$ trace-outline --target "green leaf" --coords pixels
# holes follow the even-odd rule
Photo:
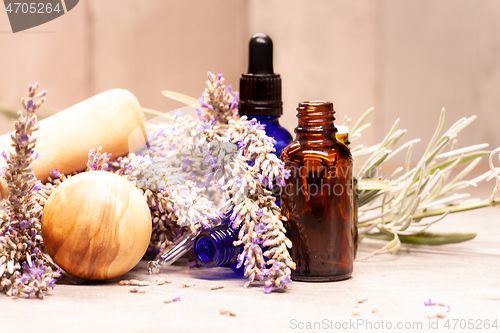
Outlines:
[[[389,184],[381,180],[369,178],[362,178],[358,180],[358,184],[357,189],[361,191],[366,190],[366,191],[371,190],[385,190],[390,189],[393,187]]]
[[[355,133],[361,129],[373,112],[375,108],[371,107],[364,113],[352,127],[351,130],[351,134],[349,135],[354,135]]]
[[[426,232],[415,235],[399,235],[400,242],[418,245],[439,245],[464,242],[473,239],[478,235],[475,233],[433,233]],[[364,235],[364,237],[381,240],[391,240],[393,236],[383,233],[372,234]]]
[[[488,156],[491,152],[489,151],[480,151],[472,153],[463,155],[462,159],[459,164],[459,165],[474,160],[483,156]],[[442,170],[447,167],[449,166],[458,159],[461,157],[459,156],[458,156],[454,158],[435,166],[431,169],[430,174],[431,174],[435,173],[438,169]]]
[[[395,232],[394,235],[394,236],[391,242],[389,242],[386,246],[390,253],[392,254],[396,253],[399,249],[401,245],[401,241],[399,237]]]
[[[182,103],[188,105],[198,105],[198,100],[195,98],[176,92],[165,90],[161,92],[164,96],[171,99]]]

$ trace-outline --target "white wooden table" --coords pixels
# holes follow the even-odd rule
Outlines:
[[[440,246],[403,246],[397,254],[380,256],[355,264],[353,277],[347,281],[327,283],[292,283],[288,291],[263,294],[263,287],[258,285],[243,289],[244,280],[236,278],[230,269],[189,269],[186,262],[165,269],[159,276],[147,276],[145,260],[122,278],[151,281],[144,294],[129,293],[129,286],[118,286],[119,279],[99,284],[79,285],[58,285],[43,301],[11,298],[0,294],[0,332],[254,332],[283,332],[304,330],[309,332],[338,331],[386,331],[389,325],[394,331],[439,331],[452,331],[468,325],[477,329],[481,323],[482,332],[496,331],[500,328],[485,329],[485,323],[500,325],[500,215],[497,209],[490,208],[449,216],[434,226],[432,230],[478,232],[478,237],[466,243]],[[426,316],[433,308],[424,306],[424,301],[429,299],[447,302],[451,309],[446,318],[429,320]],[[366,240],[361,243],[358,256],[367,254],[385,244],[381,242]],[[181,301],[164,305],[163,299],[182,293]],[[155,280],[167,276],[172,280],[172,284],[156,285]],[[226,288],[210,291],[210,284],[224,283]],[[220,309],[235,311],[236,317],[218,314]],[[369,300],[357,306],[356,299],[365,295]],[[182,282],[194,282],[195,287],[183,288]],[[373,306],[379,310],[372,314]],[[352,312],[360,312],[356,317]]]

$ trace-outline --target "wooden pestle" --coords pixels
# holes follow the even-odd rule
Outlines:
[[[60,172],[66,174],[85,169],[90,148],[97,149],[99,145],[103,147],[103,152],[111,153],[113,159],[141,149],[147,140],[146,132],[144,127],[145,119],[138,101],[133,94],[126,90],[120,89],[114,89],[103,92],[39,122],[40,129],[34,132],[34,136],[38,138],[36,144],[35,151],[40,153],[41,157],[35,161],[34,170],[36,177],[43,182],[47,179],[51,172],[57,168]],[[5,150],[13,151],[11,136],[14,132],[0,136],[0,151]],[[4,177],[0,177],[0,200],[7,199],[9,192]],[[4,158],[0,158],[0,169],[6,164]]]

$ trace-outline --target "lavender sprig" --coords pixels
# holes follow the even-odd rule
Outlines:
[[[42,184],[36,179],[33,170],[36,156],[34,152],[36,140],[32,133],[39,129],[35,112],[45,100],[46,91],[37,93],[38,83],[28,87],[28,97],[22,100],[22,103],[27,115],[23,117],[23,111],[18,111],[18,121],[14,123],[15,133],[11,136],[15,153],[1,153],[8,163],[3,174],[10,192],[8,200],[4,205],[5,209],[0,216],[0,290],[11,296],[19,296],[29,298],[32,294],[39,298],[43,298],[45,292],[49,287],[54,288],[55,278],[60,276],[60,272],[54,272],[45,260],[41,251],[43,244],[40,221],[42,209],[38,202],[37,192],[42,188]]]
[[[213,119],[220,123],[225,124],[229,122],[230,120],[238,117],[238,109],[239,99],[238,92],[233,92],[231,85],[225,86],[224,81],[221,71],[217,76],[211,72],[207,72],[208,80],[206,81],[207,87],[199,100],[199,104],[202,109],[203,118],[204,116],[209,123]]]
[[[206,137],[208,149],[199,148],[203,156],[204,164],[210,167],[208,180],[216,185],[220,193],[226,197],[227,201],[222,207],[221,211],[233,210],[230,218],[234,228],[239,228],[239,239],[234,245],[244,244],[244,250],[238,257],[239,265],[245,265],[245,275],[250,280],[245,284],[245,288],[255,280],[268,279],[265,284],[265,292],[270,292],[275,288],[285,288],[290,281],[290,273],[295,266],[287,250],[293,245],[285,235],[286,231],[283,224],[286,218],[282,216],[270,189],[274,182],[284,187],[284,179],[289,176],[282,162],[273,154],[275,141],[266,135],[263,127],[255,120],[249,121],[245,116],[238,120],[236,110],[238,101],[237,94],[228,89],[233,98],[226,98],[228,93],[224,91],[222,74],[216,77],[210,71],[208,75],[207,88],[198,104],[203,108],[198,113],[200,120],[199,129]],[[189,105],[195,104],[195,100],[187,96],[169,91],[163,91],[165,96]],[[223,145],[232,143],[240,152],[234,155],[234,148]],[[271,267],[266,269],[266,261],[264,257],[270,258],[267,262]],[[186,140],[179,136],[176,140]],[[228,110],[233,110],[230,115]]]
[[[225,172],[231,172],[233,177],[229,178],[224,172],[220,172],[217,181],[223,180],[227,183],[220,188],[226,191],[229,201],[234,207],[230,218],[234,228],[239,228],[239,240],[234,243],[235,246],[243,244],[245,248],[238,258],[239,266],[244,265],[248,281],[245,288],[255,280],[267,279],[265,292],[269,293],[275,288],[286,288],[291,281],[290,274],[295,265],[288,251],[292,244],[290,240],[285,236],[286,230],[283,224],[286,219],[277,205],[270,189],[274,181],[280,186],[284,186],[284,179],[289,176],[282,163],[274,153],[274,140],[266,135],[264,129],[255,119],[249,120],[244,116],[237,120],[230,120],[228,129],[219,135],[215,126],[213,131],[206,131],[208,141],[225,142],[236,144],[240,147],[240,154],[234,159],[225,160],[224,150],[218,150],[218,160],[224,160]],[[265,269],[266,265],[272,265],[269,269]],[[270,258],[267,262],[264,257]],[[263,253],[264,248],[268,249]],[[249,166],[250,161],[253,165]]]

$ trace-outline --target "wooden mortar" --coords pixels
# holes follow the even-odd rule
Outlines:
[[[112,173],[101,171],[91,171],[76,175],[59,185],[49,198],[45,206],[42,218],[42,235],[47,252],[56,263],[67,272],[78,277],[91,280],[102,280],[114,278],[124,274],[133,268],[142,258],[148,247],[151,236],[152,228],[150,210],[140,191],[129,181],[124,178]]]
[[[90,148],[97,149],[100,144],[104,152],[111,153],[113,159],[141,149],[147,140],[146,132],[144,127],[145,119],[139,103],[133,94],[126,90],[120,89],[112,89],[99,94],[39,122],[40,129],[33,134],[37,139],[35,151],[40,153],[41,157],[36,160],[34,171],[37,178],[43,182],[47,179],[51,171],[57,169],[61,172],[66,174],[85,169]],[[11,136],[13,132],[0,136],[0,151],[5,150],[13,151]],[[0,200],[7,199],[9,191],[3,177],[0,177]],[[0,169],[6,164],[5,160],[0,157]]]

